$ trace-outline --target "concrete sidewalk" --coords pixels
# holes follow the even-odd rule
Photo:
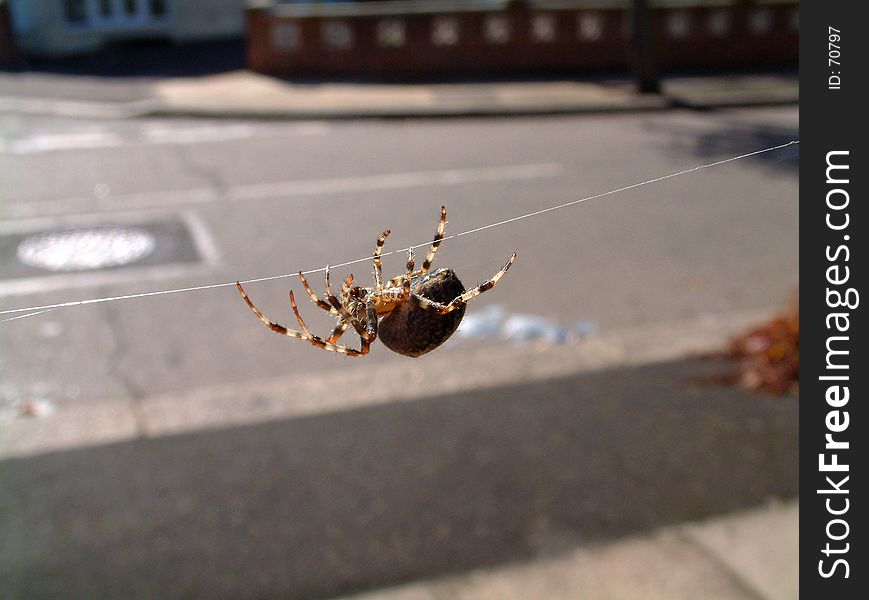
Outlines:
[[[769,318],[770,309],[663,322],[590,335],[577,345],[556,345],[530,349],[523,345],[503,345],[480,352],[451,340],[452,353],[435,354],[420,362],[387,362],[377,366],[357,365],[332,372],[276,377],[269,380],[196,388],[146,398],[133,405],[125,399],[111,398],[66,409],[35,419],[0,414],[0,460],[167,436],[253,425],[326,413],[347,411],[398,402],[407,403],[429,395],[445,396],[484,390],[496,383],[503,385],[542,383],[570,376],[589,376],[615,369],[636,369],[683,359],[721,349],[730,337]],[[683,389],[679,394],[694,393]],[[295,393],[287,398],[287,390]]]
[[[662,94],[637,95],[632,81],[586,81],[566,80],[390,84],[325,82],[319,83],[297,83],[246,71],[191,78],[169,78],[144,81],[23,73],[0,73],[0,112],[95,118],[118,118],[152,116],[176,116],[222,118],[259,118],[290,119],[421,117],[552,114],[655,110],[682,107],[705,109],[724,107],[790,104],[799,102],[798,74],[731,75],[665,78]]]
[[[795,600],[799,595],[798,558],[799,507],[796,501],[772,502],[764,506],[704,521],[663,528],[651,533],[589,548],[578,549],[561,557],[520,563],[386,589],[345,598],[351,600],[601,600],[609,599],[678,600],[710,599],[745,600]]]

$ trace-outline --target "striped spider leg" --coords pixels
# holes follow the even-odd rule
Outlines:
[[[506,263],[493,277],[482,284],[476,287],[466,291],[447,304],[437,302],[416,294],[410,294],[409,301],[422,308],[441,314],[445,314],[457,309],[464,305],[469,300],[493,288],[510,267],[517,258],[517,254],[513,253],[509,260]]]
[[[378,238],[373,255],[375,287],[377,291],[383,290],[382,275],[382,268],[381,253],[386,239],[390,234],[390,230],[385,230]]]
[[[251,301],[239,282],[236,282],[237,288],[251,311],[270,329],[279,334],[309,342],[316,347],[354,357],[363,356],[369,353],[370,341],[365,338],[361,338],[361,349],[357,350],[325,340],[311,333],[307,328],[298,311],[292,291],[290,293],[291,305],[301,328],[302,332],[290,329],[268,319]]]
[[[425,259],[419,271],[411,272],[411,279],[425,275],[429,270],[444,236],[446,221],[446,208],[442,205],[440,220],[437,230]],[[400,275],[390,280],[386,286],[387,288],[396,287],[402,283],[403,276]]]
[[[330,267],[327,265],[325,269],[325,283],[326,291],[329,302],[344,320],[349,322],[354,328],[360,336],[363,341],[369,344],[373,342],[377,336],[377,327],[378,321],[374,298],[366,296],[363,301],[366,306],[366,323],[364,324],[353,314],[350,313],[345,306],[333,293],[330,280]],[[348,289],[348,295],[353,291]]]

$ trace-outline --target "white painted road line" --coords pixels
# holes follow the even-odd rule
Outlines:
[[[6,141],[0,149],[6,153],[19,154],[30,154],[61,150],[72,150],[117,147],[123,145],[124,141],[122,137],[115,133],[103,131],[84,131],[86,132],[50,133],[37,134],[16,140]]]
[[[309,136],[322,135],[328,132],[330,126],[324,122],[308,122],[268,128],[253,123],[208,123],[184,126],[159,123],[144,123],[139,130],[129,131],[125,134],[98,129],[61,132],[50,132],[36,133],[16,139],[0,139],[0,153],[22,155],[50,152],[80,150],[142,145],[187,145],[226,142],[257,137],[296,136]]]
[[[183,127],[159,123],[147,124],[141,130],[142,142],[150,144],[193,144],[232,141],[257,137],[273,137],[282,135],[301,136],[323,135],[329,131],[329,125],[324,122],[309,122],[268,128],[264,128],[260,125],[248,123],[224,124],[206,124]]]
[[[206,142],[239,140],[254,137],[258,130],[251,124],[233,124],[221,126],[205,125],[190,127],[179,127],[157,123],[145,125],[140,132],[146,142],[154,144],[194,144]]]
[[[256,184],[232,188],[227,191],[227,199],[233,201],[293,196],[300,196],[421,187],[459,185],[466,183],[477,183],[521,180],[555,176],[561,173],[562,169],[561,165],[552,163],[435,171],[411,172],[364,176]]]
[[[104,198],[78,197],[45,201],[17,201],[0,205],[0,216],[7,218],[24,218],[52,216],[82,212],[107,212],[137,209],[170,208],[220,202],[232,202],[329,194],[353,193],[361,191],[370,191],[459,185],[471,183],[493,183],[555,177],[563,173],[563,165],[556,163],[517,165],[395,173],[307,180],[299,180],[235,186],[222,190],[211,188],[200,188],[159,192],[110,195]]]

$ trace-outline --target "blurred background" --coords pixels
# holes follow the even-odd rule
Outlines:
[[[0,598],[248,599],[362,597],[372,600],[471,598],[796,598],[797,583],[798,316],[783,311],[798,288],[798,144],[798,2],[782,0],[622,0],[295,2],[216,0],[0,0]],[[335,265],[334,282],[352,273],[359,285],[372,285],[371,253],[379,233],[390,228],[383,268],[388,277],[404,272],[405,248],[431,240],[445,204],[448,234],[470,232],[442,243],[434,266],[453,268],[468,289],[492,276],[515,250],[518,260],[495,288],[471,301],[459,331],[435,352],[410,360],[375,343],[369,356],[353,360],[271,332],[246,308],[233,283],[238,280],[270,319],[294,326],[287,293],[293,289],[309,328],[326,337],[335,323],[307,300],[295,273]],[[323,272],[308,277],[322,292]],[[341,340],[358,349],[358,334]]]

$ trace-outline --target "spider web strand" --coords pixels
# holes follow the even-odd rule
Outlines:
[[[672,173],[619,188],[556,205],[458,233],[442,237],[442,241],[450,240],[565,208],[591,200],[612,195],[680,176],[799,144],[799,140],[793,140],[785,143]],[[57,309],[94,304],[142,298],[236,286],[236,281],[229,282],[181,288],[82,300],[38,306],[0,310],[0,315],[7,314],[27,313],[0,320],[0,323],[31,317]],[[238,283],[248,284],[292,277],[299,274],[297,272],[243,280]],[[371,255],[331,265],[330,268],[343,267],[371,260]],[[326,271],[324,267],[301,272],[307,275]],[[431,240],[408,247],[415,249],[431,245]],[[391,256],[407,249],[383,252],[382,256]]]

